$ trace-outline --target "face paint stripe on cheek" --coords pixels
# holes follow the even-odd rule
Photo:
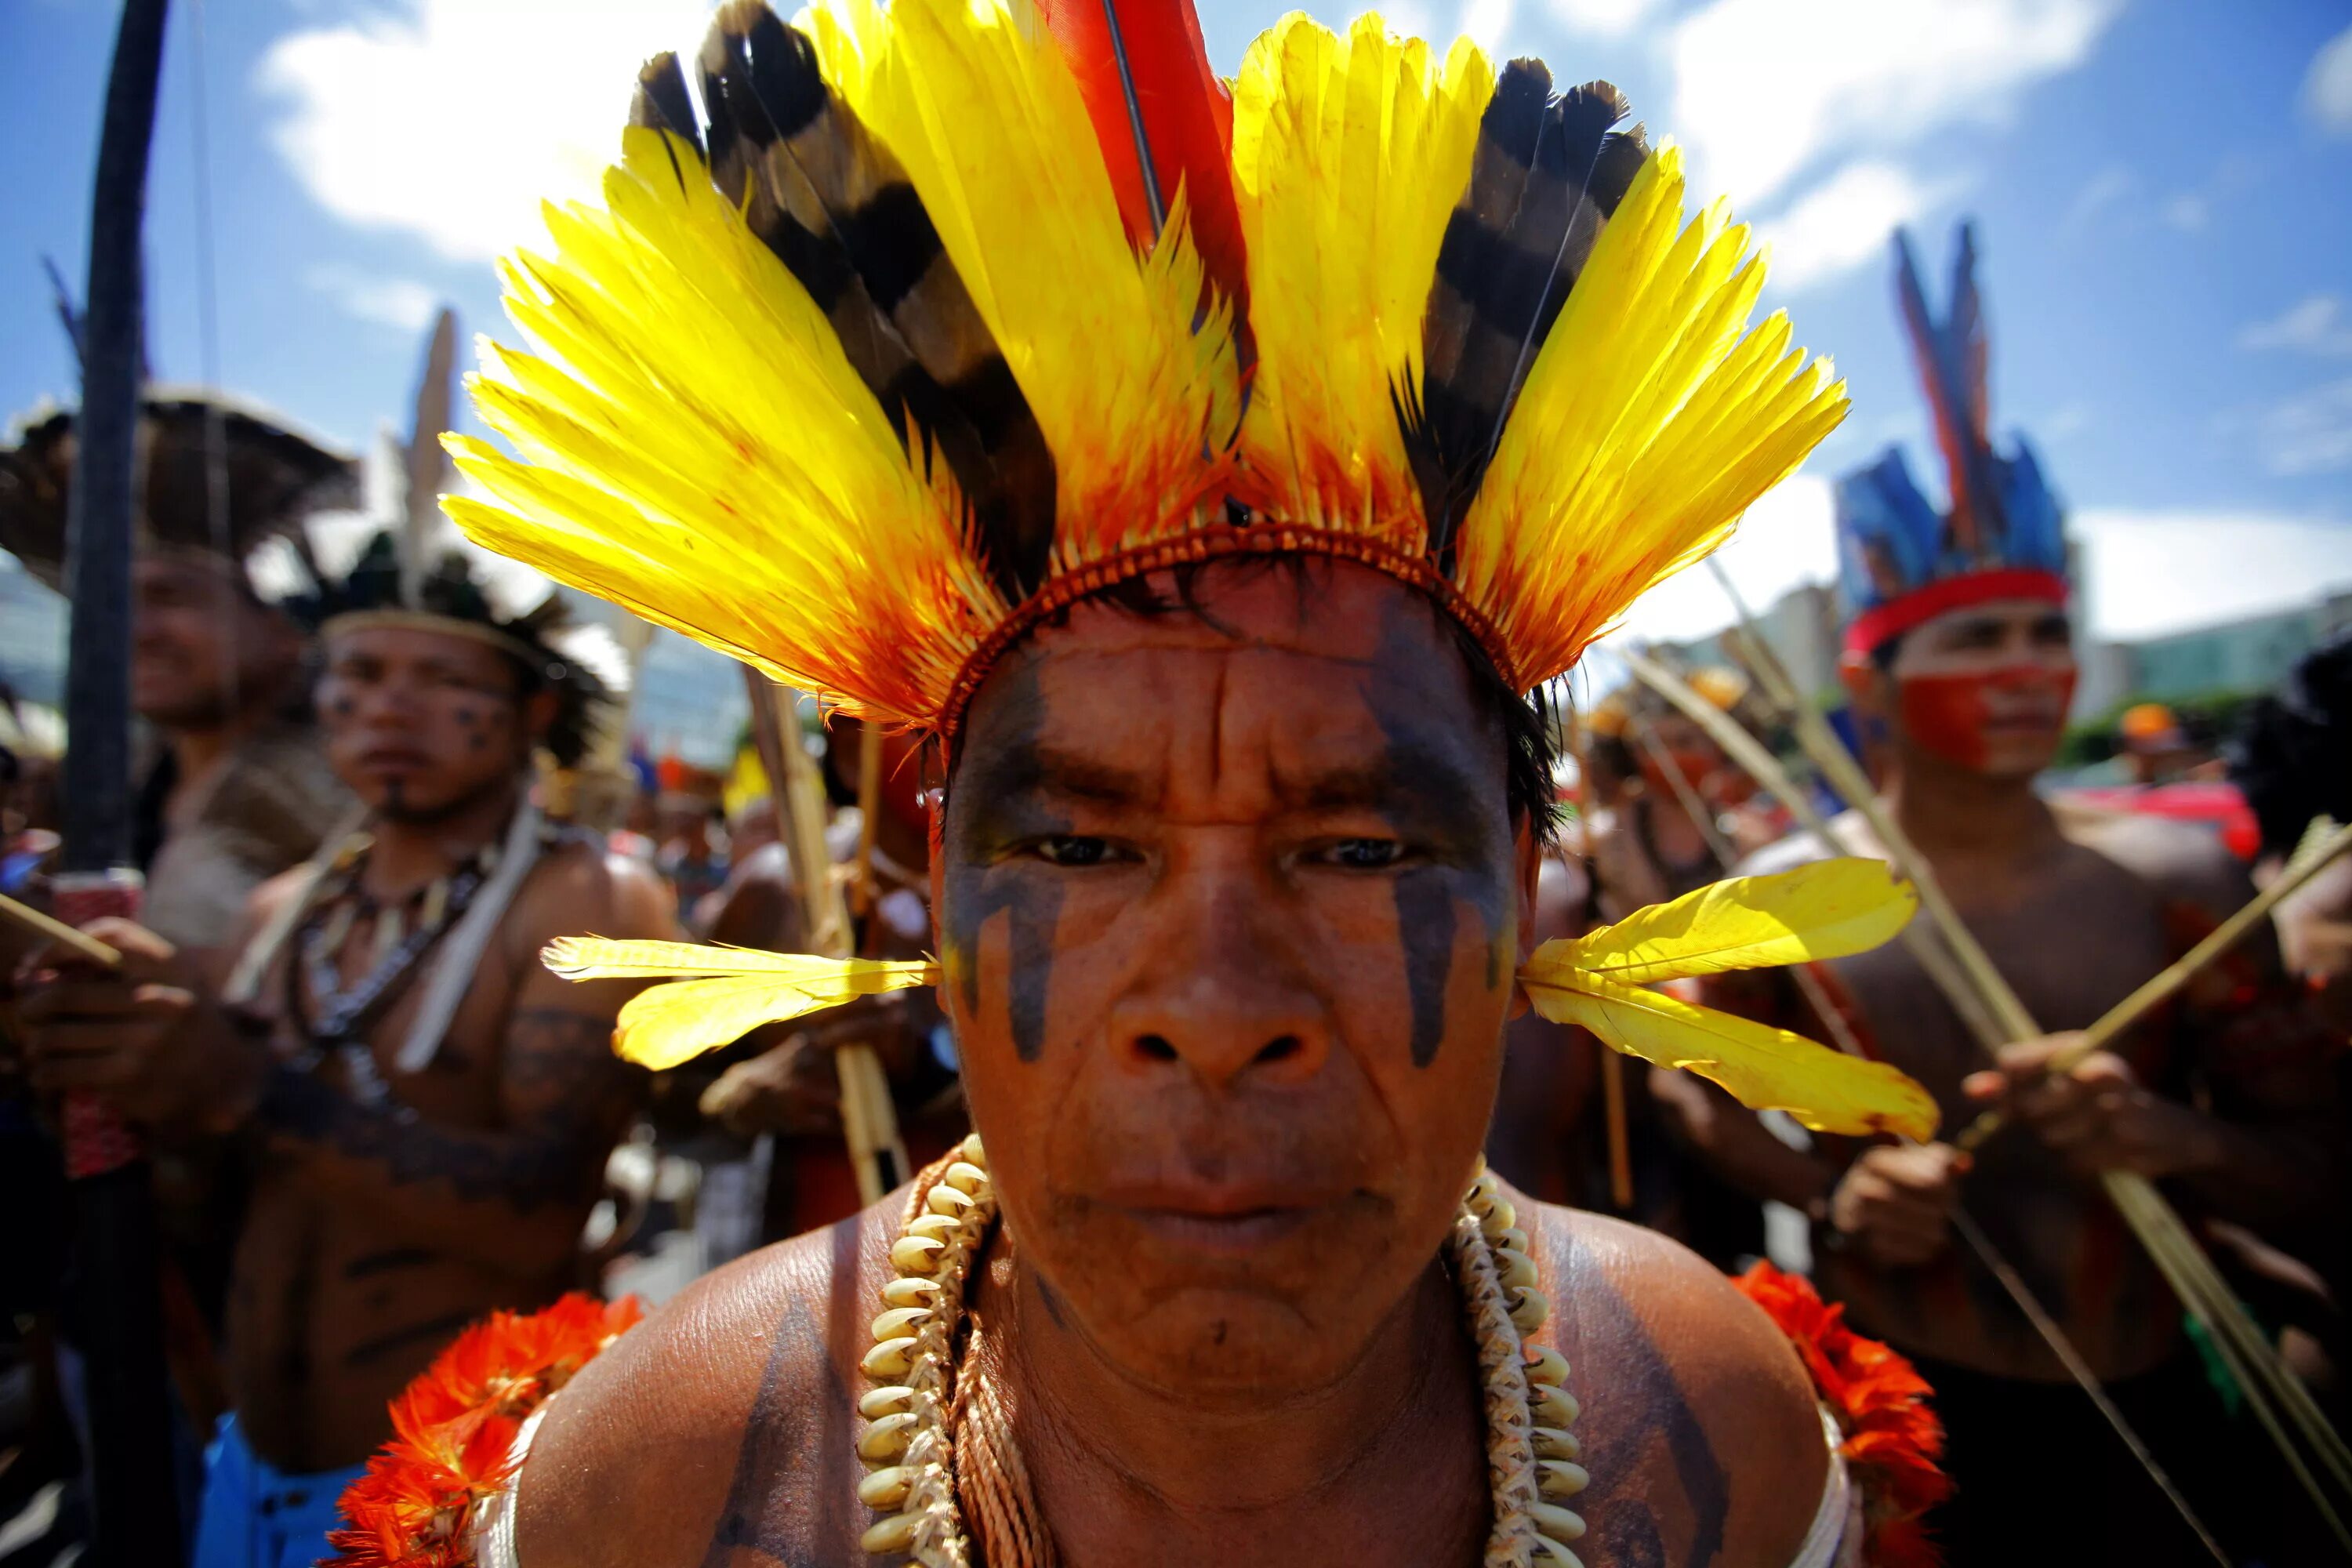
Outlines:
[[[1444,869],[1426,866],[1399,875],[1394,883],[1394,906],[1412,1013],[1411,1059],[1415,1067],[1427,1067],[1433,1058],[1445,1032],[1446,994],[1452,970],[1456,927],[1453,896]]]

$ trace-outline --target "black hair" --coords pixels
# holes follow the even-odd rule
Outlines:
[[[2346,632],[2303,658],[2276,694],[2262,696],[2250,704],[2238,733],[2224,749],[2231,776],[2240,785],[2259,823],[2263,850],[2283,855],[2293,851],[2312,818],[2325,815],[2339,822],[2352,821],[2352,633]]]
[[[1549,696],[1544,689],[1522,695],[1505,679],[1477,639],[1455,618],[1424,597],[1431,614],[1440,619],[1465,663],[1476,708],[1500,727],[1506,749],[1506,799],[1513,819],[1526,818],[1539,847],[1550,845],[1556,836],[1559,814],[1554,778],[1560,731]],[[1303,614],[1312,590],[1311,569],[1328,564],[1324,558],[1297,553],[1252,553],[1180,563],[1169,570],[1173,594],[1161,593],[1144,577],[1127,578],[1088,596],[1142,619],[1154,619],[1175,613],[1190,614],[1219,632],[1233,633],[1200,602],[1202,574],[1215,568],[1244,580],[1257,574],[1278,574],[1287,579]],[[1040,623],[1045,626],[1066,626],[1072,606],[1065,606]]]

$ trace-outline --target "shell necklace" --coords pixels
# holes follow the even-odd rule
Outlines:
[[[950,1416],[968,1275],[998,1214],[981,1141],[975,1134],[954,1155],[919,1178],[910,1219],[889,1251],[896,1276],[885,1287],[862,1372],[874,1386],[860,1399],[859,1456],[866,1468],[858,1497],[881,1517],[863,1535],[864,1551],[929,1568],[973,1568],[975,1556],[956,1490]],[[1588,1480],[1570,1426],[1580,1408],[1565,1388],[1568,1364],[1556,1350],[1527,1342],[1548,1318],[1549,1307],[1512,1205],[1482,1163],[1445,1244],[1480,1364],[1493,1521],[1482,1568],[1559,1568],[1580,1563],[1568,1544],[1584,1533],[1584,1521],[1560,1502],[1582,1490]]]

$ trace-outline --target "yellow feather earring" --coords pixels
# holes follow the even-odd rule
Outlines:
[[[1585,1027],[1614,1050],[1710,1079],[1751,1109],[1785,1109],[1813,1130],[1856,1135],[1885,1131],[1921,1140],[1933,1136],[1938,1112],[1925,1090],[1889,1065],[1844,1056],[1805,1038],[1643,988],[1656,983],[1735,970],[1820,961],[1869,950],[1896,934],[1916,911],[1916,897],[1877,860],[1842,858],[1772,876],[1735,879],[1638,912],[1581,938],[1546,942],[1519,972],[1518,981],[1543,1017]],[[678,943],[568,938],[549,945],[542,956],[550,970],[569,980],[667,977],[624,1007],[614,1039],[619,1054],[653,1069],[671,1068],[768,1023],[791,1020],[871,994],[939,984],[940,968],[929,961],[840,960]]]

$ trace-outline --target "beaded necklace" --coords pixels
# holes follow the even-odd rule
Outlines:
[[[955,1406],[975,1402],[955,1387],[968,1276],[998,1215],[981,1141],[975,1134],[950,1159],[918,1180],[904,1228],[888,1253],[897,1276],[885,1285],[862,1370],[873,1386],[858,1402],[866,1423],[856,1446],[867,1472],[858,1488],[860,1500],[882,1517],[863,1534],[863,1550],[933,1568],[975,1568],[976,1558],[957,1492],[954,1461]],[[1580,1563],[1568,1543],[1584,1534],[1583,1520],[1562,1504],[1588,1484],[1570,1427],[1580,1408],[1564,1386],[1569,1368],[1556,1350],[1527,1343],[1549,1315],[1523,1230],[1495,1177],[1482,1164],[1448,1235],[1446,1248],[1480,1363],[1493,1521],[1483,1568],[1560,1568]],[[1049,1540],[1037,1520],[1015,1521],[1024,1536]]]
[[[417,900],[380,908],[358,889],[357,882],[369,844],[361,838],[337,858],[335,882],[314,898],[298,940],[300,963],[287,963],[288,1016],[307,1042],[295,1065],[312,1070],[331,1054],[343,1060],[353,1093],[364,1102],[380,1101],[386,1094],[362,1034],[414,977],[420,960],[463,914],[496,868],[500,851],[493,840],[452,876],[433,880]],[[341,960],[360,912],[373,912],[375,959],[348,987],[341,981]],[[307,980],[310,1005],[307,1012],[296,976],[299,967]],[[418,917],[412,927],[404,918],[407,902],[418,902]]]

